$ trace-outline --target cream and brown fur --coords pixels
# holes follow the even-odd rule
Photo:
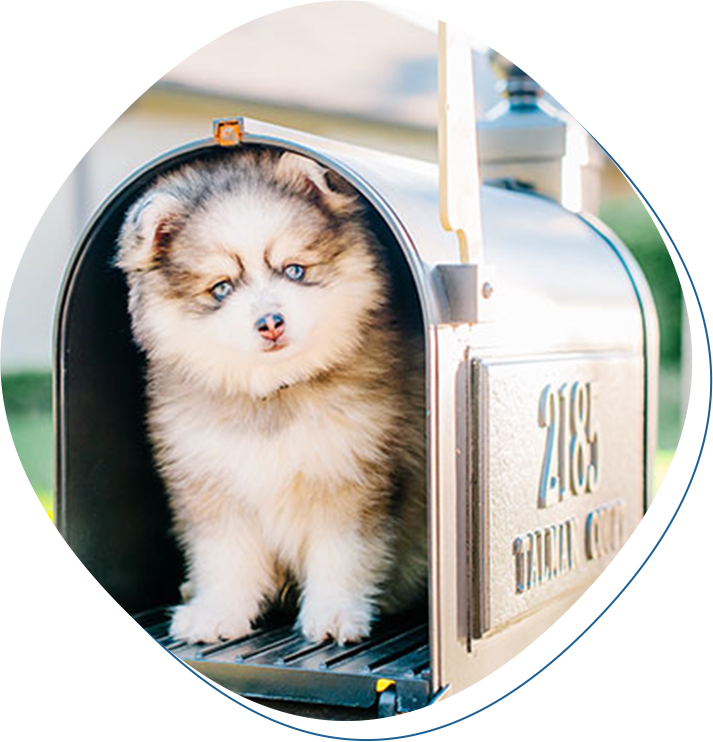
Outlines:
[[[117,263],[127,276],[133,332],[148,359],[149,430],[158,467],[167,485],[176,531],[186,557],[188,578],[183,590],[185,602],[174,611],[172,634],[194,642],[241,637],[288,580],[300,588],[298,624],[307,639],[319,641],[330,636],[342,644],[368,636],[374,617],[409,606],[424,595],[427,567],[424,465],[423,375],[394,323],[377,241],[366,226],[359,198],[342,179],[306,158],[294,154],[247,148],[182,168],[159,179],[130,209],[121,232]],[[256,331],[257,319],[274,312],[284,318],[283,334],[275,341]],[[284,270],[290,264],[304,267],[302,280],[290,280]],[[217,284],[230,294],[219,300],[212,293]]]

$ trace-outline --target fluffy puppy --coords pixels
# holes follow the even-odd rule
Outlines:
[[[157,180],[128,211],[120,236],[117,263],[127,276],[133,332],[148,360],[148,426],[157,464],[169,492],[175,529],[187,561],[187,580],[182,589],[184,603],[175,609],[171,631],[176,638],[207,642],[241,637],[288,580],[300,589],[298,625],[308,640],[356,641],[368,636],[374,616],[406,607],[424,594],[427,567],[424,464],[423,373],[395,326],[389,310],[387,282],[379,258],[380,246],[366,225],[360,200],[347,183],[305,156],[249,147],[185,166]]]

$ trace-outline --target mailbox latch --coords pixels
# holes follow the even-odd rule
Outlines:
[[[243,142],[243,137],[244,127],[242,118],[233,118],[231,119],[218,119],[214,120],[213,129],[213,138],[215,143],[221,146],[228,147],[235,146]]]

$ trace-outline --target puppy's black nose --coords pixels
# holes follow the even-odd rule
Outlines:
[[[284,333],[284,317],[280,314],[266,314],[258,319],[255,325],[259,333],[265,338],[269,340],[275,341]]]

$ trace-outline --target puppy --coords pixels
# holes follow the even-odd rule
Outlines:
[[[184,603],[174,610],[171,634],[195,643],[242,637],[287,582],[297,584],[300,593],[298,625],[306,638],[316,642],[330,637],[341,644],[367,638],[375,616],[407,607],[424,595],[427,571],[424,456],[424,398],[422,369],[393,321],[380,245],[367,226],[361,200],[344,180],[305,157],[270,149],[248,147],[185,166],[157,180],[129,210],[120,234],[117,263],[127,277],[133,334],[147,357],[148,426],[157,465],[167,485],[176,533],[187,562],[187,581],[182,588]]]

